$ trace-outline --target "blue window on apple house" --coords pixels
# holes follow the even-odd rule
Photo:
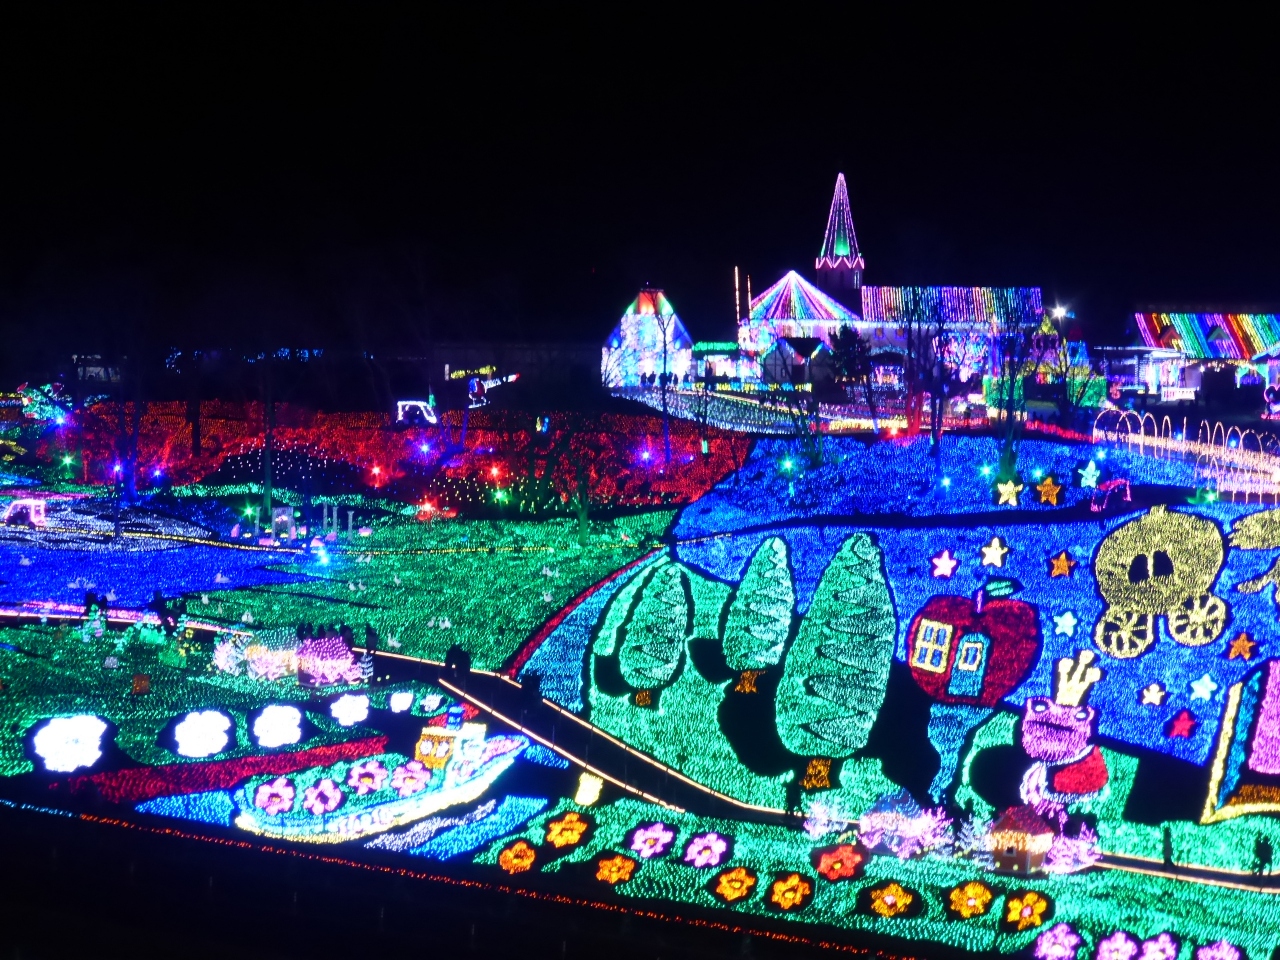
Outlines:
[[[920,623],[911,662],[913,666],[934,673],[943,673],[946,668],[950,646],[954,629],[953,625],[923,618]]]
[[[982,633],[972,633],[961,638],[948,685],[948,693],[956,696],[977,697],[981,692],[991,639]]]

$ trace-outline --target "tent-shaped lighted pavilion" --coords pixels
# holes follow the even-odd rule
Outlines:
[[[763,357],[779,339],[784,337],[815,338],[830,347],[832,337],[840,327],[858,324],[858,315],[815,287],[794,271],[789,271],[786,275],[751,301],[749,315],[740,321],[738,334],[739,346],[743,352],[756,358]]]
[[[692,378],[692,339],[661,289],[644,288],[627,308],[603,347],[601,374],[604,385],[609,388],[651,386],[660,383],[664,375],[675,385]]]

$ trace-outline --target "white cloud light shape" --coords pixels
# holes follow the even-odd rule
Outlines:
[[[360,695],[344,694],[331,704],[330,711],[332,716],[340,725],[345,727],[352,726],[367,719],[369,712],[369,699],[367,695]]]
[[[259,746],[266,748],[272,748],[297,743],[301,738],[301,713],[296,707],[274,704],[265,707],[253,723],[252,732]]]
[[[33,742],[35,752],[42,759],[47,770],[55,772],[71,772],[77,769],[92,766],[102,755],[101,740],[108,727],[98,716],[89,715],[53,718],[36,733]]]
[[[196,758],[207,757],[225,750],[229,741],[228,731],[231,726],[231,719],[215,709],[188,713],[174,728],[174,736],[177,743],[177,752],[182,756]]]
[[[389,706],[392,711],[397,713],[407,711],[412,707],[414,695],[411,691],[400,691],[391,694],[389,701]]]

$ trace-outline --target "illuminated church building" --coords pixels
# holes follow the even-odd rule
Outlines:
[[[946,322],[948,358],[964,380],[992,371],[991,341],[1003,311],[1016,311],[1023,323],[1039,325],[1044,318],[1040,288],[864,286],[865,260],[857,242],[844,175],[839,173],[819,256],[815,259],[816,285],[792,270],[749,302],[747,313],[738,320],[737,343],[694,343],[662,290],[644,289],[627,309],[602,349],[602,379],[607,387],[644,387],[658,384],[665,373],[671,385],[682,386],[706,377],[741,385],[811,381],[820,367],[831,369],[830,350],[834,336],[841,327],[852,327],[869,342],[872,355],[880,355],[889,369],[908,352],[909,314],[915,312],[917,332],[923,323]]]
[[[805,354],[813,361],[819,351],[830,348],[834,334],[842,327],[852,327],[870,343],[871,352],[887,358],[903,356],[908,347],[907,313],[913,304],[946,321],[950,358],[961,370],[962,380],[991,370],[990,340],[1002,310],[1015,308],[1028,324],[1038,324],[1044,319],[1040,288],[942,287],[911,288],[863,285],[865,259],[858,245],[844,175],[838,177],[821,249],[815,262],[816,286],[792,271],[750,301],[748,315],[739,319],[738,344],[741,355],[740,367],[765,380],[781,380],[776,371],[784,365],[775,362],[777,353]]]

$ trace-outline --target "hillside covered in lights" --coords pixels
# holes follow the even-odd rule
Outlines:
[[[829,942],[926,955],[933,949],[1058,959],[1266,960],[1280,935],[1280,887],[1269,874],[1280,837],[1280,505],[1260,491],[1280,467],[1253,434],[1145,432],[1137,418],[1102,420],[1091,434],[1029,430],[1015,446],[976,430],[914,436],[885,432],[798,438],[761,403],[753,437],[732,428],[732,414],[672,420],[669,441],[657,413],[536,416],[489,410],[406,428],[386,417],[281,410],[270,450],[255,429],[261,410],[211,405],[198,455],[177,405],[152,404],[139,419],[136,491],[125,491],[111,449],[115,411],[102,404],[69,417],[40,411],[8,426],[0,539],[0,800],[8,807],[273,849],[321,849],[341,863],[391,865],[409,877],[461,879],[485,887],[812,943]],[[262,510],[263,458],[272,463],[274,509]]]

